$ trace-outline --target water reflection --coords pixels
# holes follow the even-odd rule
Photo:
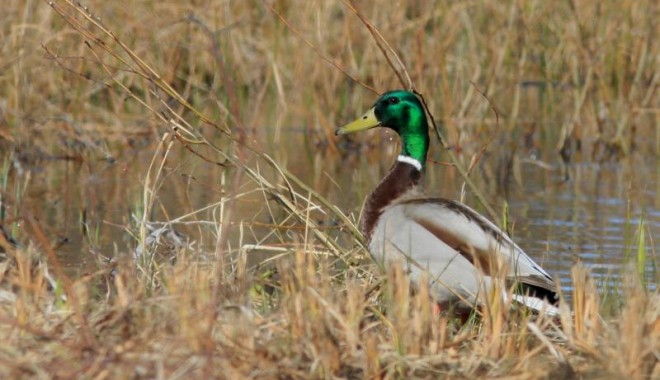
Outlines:
[[[512,179],[505,197],[497,194],[497,184],[489,182],[485,176],[479,180],[495,206],[508,202],[513,237],[525,251],[568,286],[571,266],[578,261],[584,263],[598,278],[616,280],[624,264],[636,255],[640,220],[644,220],[649,271],[657,258],[660,221],[658,161],[633,156],[618,163],[598,164],[573,164],[567,168],[571,179],[565,182],[562,170],[517,161],[518,180]],[[26,203],[38,217],[53,240],[65,239],[66,243],[58,245],[58,253],[71,274],[78,275],[93,268],[97,256],[131,255],[136,241],[125,230],[140,207],[144,179],[154,151],[144,150],[131,155],[125,155],[115,163],[91,162],[82,164],[63,161],[42,162],[25,170],[31,174],[27,184]],[[300,155],[300,145],[305,147],[306,160],[296,160],[285,155],[279,158],[288,168],[346,212],[359,212],[363,199],[387,171],[398,149],[385,133],[375,149],[369,149],[362,155],[320,149],[305,137],[291,138],[287,143],[297,148],[288,150]],[[219,200],[231,192],[227,185],[232,171],[208,164],[181,149],[168,160],[157,193],[157,201],[151,216],[152,220],[167,221],[192,212]],[[272,231],[272,209],[260,192],[240,198],[235,211],[231,231],[232,245],[253,244]],[[456,172],[449,166],[430,164],[426,184],[429,195],[459,199],[462,182]],[[193,222],[217,220],[217,210],[211,209],[175,227],[195,239],[203,231],[216,230]],[[212,236],[202,235],[196,246],[201,250],[213,251],[215,242]],[[246,181],[237,187],[245,194],[255,187]],[[18,176],[15,172],[12,177],[18,183],[26,181],[26,173]],[[481,211],[469,194],[466,202]],[[284,231],[279,231],[279,241],[289,239]],[[433,160],[442,161],[441,153],[435,151]],[[337,221],[321,221],[330,227]],[[483,162],[485,173],[489,163]],[[249,234],[240,229],[247,226]],[[83,220],[88,228],[80,227]],[[291,224],[292,229],[301,227]]]
[[[659,251],[655,238],[660,230],[660,219],[658,215],[658,200],[654,191],[658,186],[657,162],[631,158],[618,164],[576,164],[569,167],[571,178],[568,182],[557,185],[557,179],[551,179],[539,174],[538,170],[528,166],[524,168],[525,187],[509,200],[512,212],[517,220],[524,221],[522,228],[516,230],[516,238],[531,256],[540,259],[548,270],[559,275],[567,285],[571,264],[580,261],[590,268],[593,274],[602,279],[610,277],[616,279],[621,273],[622,266],[636,257],[639,232],[642,219],[646,234],[645,245],[649,258]],[[653,260],[648,260],[647,265],[649,272],[653,270]]]

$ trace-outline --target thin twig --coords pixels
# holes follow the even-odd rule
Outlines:
[[[344,4],[356,14],[367,28],[371,34],[386,60],[397,76],[402,86],[409,90],[413,90],[414,86],[406,68],[399,56],[396,52],[379,31],[357,8],[353,0],[343,0]],[[399,67],[399,69],[394,65],[389,56],[388,51],[393,55]],[[405,80],[401,75],[400,70],[405,76]]]
[[[290,31],[291,31],[308,46],[323,60],[331,65],[347,77],[375,94],[380,94],[377,90],[363,82],[356,77],[350,74],[338,63],[328,57],[321,52],[318,47],[311,42],[306,38],[286,20],[287,19],[270,4],[264,1],[266,5]]]
[[[500,218],[479,189],[469,176],[469,174],[453,152],[449,148],[449,146],[444,137],[440,132],[433,116],[422,94],[416,91],[413,91],[420,99],[426,111],[429,116],[436,135],[442,146],[448,154],[453,165],[456,168],[479,202],[484,208],[496,225],[501,225]]]

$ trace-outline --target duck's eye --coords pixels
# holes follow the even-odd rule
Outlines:
[[[397,98],[393,97],[388,100],[389,104],[395,104],[399,103],[400,100]]]

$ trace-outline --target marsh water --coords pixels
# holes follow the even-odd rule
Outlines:
[[[551,154],[541,163],[528,154],[518,154],[511,162],[511,174],[504,181],[496,179],[498,156],[484,156],[481,169],[475,176],[491,204],[500,211],[505,202],[508,206],[511,233],[519,245],[553,275],[561,279],[563,287],[570,291],[570,269],[577,262],[583,263],[595,277],[605,282],[617,281],[638,256],[640,230],[644,229],[643,245],[646,251],[648,272],[655,278],[660,232],[660,169],[657,159],[632,155],[620,160],[608,162],[571,162],[563,166],[559,158]],[[95,270],[99,257],[126,257],[134,254],[136,238],[130,232],[141,209],[147,173],[156,147],[146,147],[138,151],[124,153],[114,161],[77,161],[52,159],[29,162],[7,157],[5,162],[12,162],[13,179],[24,186],[23,202],[40,221],[67,271],[74,276]],[[154,189],[155,201],[149,220],[162,222],[183,217],[175,229],[194,241],[195,248],[201,252],[215,250],[212,238],[203,239],[203,231],[216,231],[220,218],[220,205],[199,211],[208,205],[219,202],[230,194],[244,194],[236,197],[238,204],[231,217],[230,244],[235,248],[241,245],[271,242],[265,236],[272,232],[273,204],[247,180],[230,186],[235,171],[208,163],[177,146],[169,155]],[[397,144],[390,134],[376,132],[365,140],[351,140],[333,150],[312,141],[301,130],[273,144],[273,157],[345,212],[357,217],[364,198],[386,172],[395,156]],[[426,193],[457,200],[461,197],[462,180],[452,167],[436,162],[445,160],[436,147],[427,170]],[[483,212],[468,190],[464,201]],[[329,228],[341,228],[336,220],[319,221]],[[16,234],[24,226],[18,223],[7,227]],[[249,164],[266,170],[267,166],[251,160]]]

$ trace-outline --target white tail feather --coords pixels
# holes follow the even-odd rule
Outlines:
[[[512,295],[513,300],[531,309],[539,312],[549,316],[557,316],[560,312],[559,308],[552,305],[547,301],[536,297],[528,296],[517,294]],[[504,294],[505,300],[507,299],[506,293]]]

